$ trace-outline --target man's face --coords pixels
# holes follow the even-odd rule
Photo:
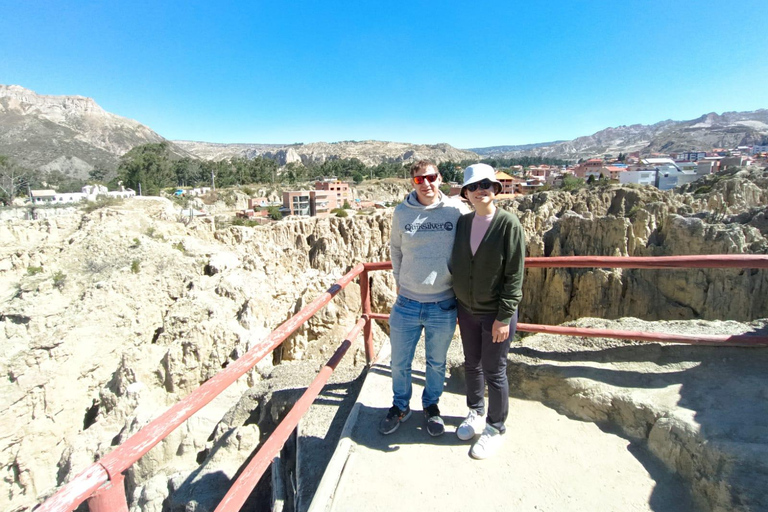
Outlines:
[[[439,186],[443,183],[438,170],[435,166],[430,166],[425,169],[417,171],[412,178],[412,183],[418,199],[421,204],[426,206],[436,203],[439,199]],[[430,181],[431,178],[435,181]]]

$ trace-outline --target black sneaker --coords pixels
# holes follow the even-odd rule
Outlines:
[[[432,404],[426,408],[424,412],[427,420],[427,431],[432,437],[442,435],[445,431],[445,427],[443,419],[441,418],[439,409],[437,404]]]
[[[406,406],[406,410],[401,410],[396,406],[393,405],[389,410],[386,417],[381,420],[378,428],[380,433],[386,435],[392,433],[397,430],[401,423],[407,420],[411,415],[410,407]]]

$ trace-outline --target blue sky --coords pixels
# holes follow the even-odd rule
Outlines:
[[[129,2],[91,1],[0,0],[0,83],[21,85],[42,94],[88,96],[111,112],[140,121],[166,138],[220,142],[282,143],[373,139],[417,143],[446,143],[463,148],[572,139],[610,126],[692,119],[706,113],[768,108],[768,39],[765,32],[768,1],[746,0],[741,2],[656,0],[519,2],[515,1],[281,1],[217,2],[137,0]]]

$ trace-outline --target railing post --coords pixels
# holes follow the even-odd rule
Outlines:
[[[373,361],[375,356],[373,342],[371,311],[371,288],[367,269],[360,274],[360,288],[362,308],[362,315],[366,322],[363,329],[364,337],[364,344],[367,364],[370,365]]]
[[[123,475],[120,473],[100,487],[87,501],[90,512],[128,512],[127,501],[125,492],[124,479]]]

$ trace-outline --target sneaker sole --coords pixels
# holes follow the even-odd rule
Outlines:
[[[390,434],[394,432],[399,428],[400,424],[404,422],[410,418],[412,412],[410,409],[395,425],[391,430],[387,431],[385,431],[379,428],[379,432],[384,435],[386,435]]]
[[[429,430],[429,427],[426,428],[428,434],[433,437],[437,437],[444,434],[445,432],[445,430],[444,425],[442,429],[440,432],[434,433]]]
[[[459,439],[463,441],[468,441],[474,438],[477,434],[475,433],[474,432],[471,436],[465,437],[459,434],[458,429],[456,433],[456,434]]]

